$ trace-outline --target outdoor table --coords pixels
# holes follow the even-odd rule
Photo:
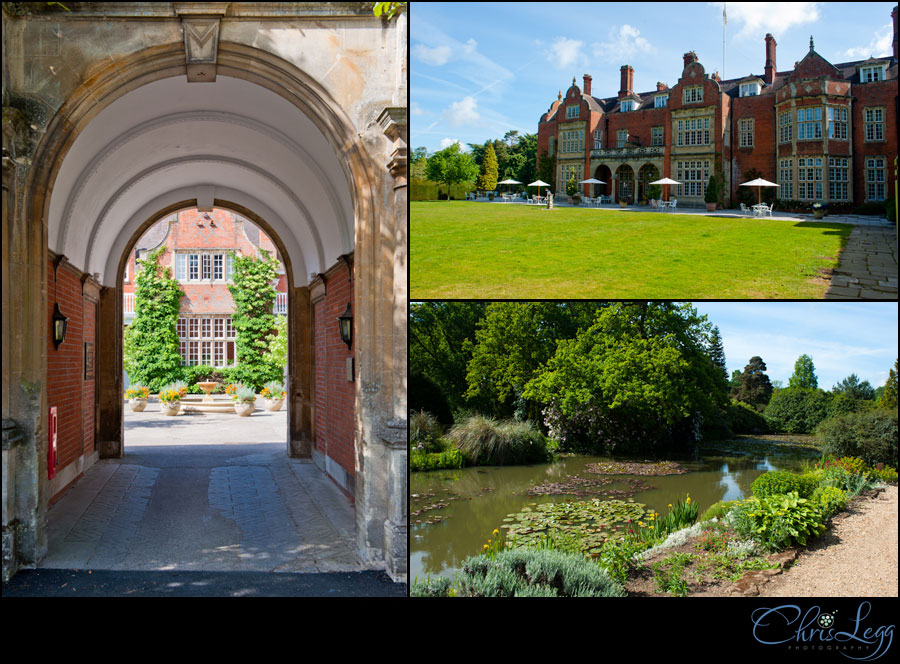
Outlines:
[[[761,216],[763,211],[769,207],[764,204],[757,204],[752,206],[754,216]]]

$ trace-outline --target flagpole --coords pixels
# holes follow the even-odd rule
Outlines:
[[[726,14],[727,3],[723,3],[723,55],[722,78],[723,82],[726,79],[725,72],[726,41],[727,12]]]

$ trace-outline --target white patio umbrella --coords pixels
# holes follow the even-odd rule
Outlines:
[[[578,183],[582,184],[606,184],[605,182],[598,180],[594,178],[588,178],[590,179],[583,180]]]
[[[539,189],[539,197],[540,195],[540,187],[550,187],[551,185],[542,181],[543,180],[538,180],[534,182],[533,182],[526,186],[532,187],[530,186],[537,186]]]
[[[780,185],[767,181],[761,178],[756,179],[745,183],[742,183],[738,186],[753,186],[758,187],[758,203],[761,203],[761,189],[763,186],[774,187],[779,187]]]
[[[649,184],[654,185],[662,185],[665,187],[664,192],[664,200],[668,200],[667,197],[667,189],[668,185],[678,185],[683,184],[670,178],[666,177],[659,180],[654,181]]]
[[[513,179],[508,179],[497,183],[500,184],[505,184],[509,185],[516,184],[520,184],[522,183]],[[508,189],[508,194],[510,193],[509,190],[509,186]]]

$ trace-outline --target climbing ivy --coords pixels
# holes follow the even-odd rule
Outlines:
[[[273,308],[276,295],[273,284],[277,276],[278,261],[265,250],[260,250],[259,257],[232,254],[234,263],[233,283],[228,286],[234,302],[233,324],[236,332],[237,380],[258,390],[268,381],[280,379],[282,374],[282,366],[274,366],[269,354],[269,338],[277,328]]]
[[[159,265],[159,257],[165,249],[164,245],[138,261],[139,267],[135,281],[135,318],[126,333],[124,365],[129,368],[131,384],[146,386],[156,393],[161,387],[182,378],[181,357],[179,351],[179,342],[176,327],[181,300],[184,294],[177,280],[171,277],[171,269]]]

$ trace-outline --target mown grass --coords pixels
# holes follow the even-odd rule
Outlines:
[[[822,274],[835,266],[851,229],[851,225],[766,219],[716,217],[670,213],[566,208],[547,209],[536,206],[443,201],[410,203],[410,299],[447,298],[621,298],[700,299],[822,299],[829,283]]]

